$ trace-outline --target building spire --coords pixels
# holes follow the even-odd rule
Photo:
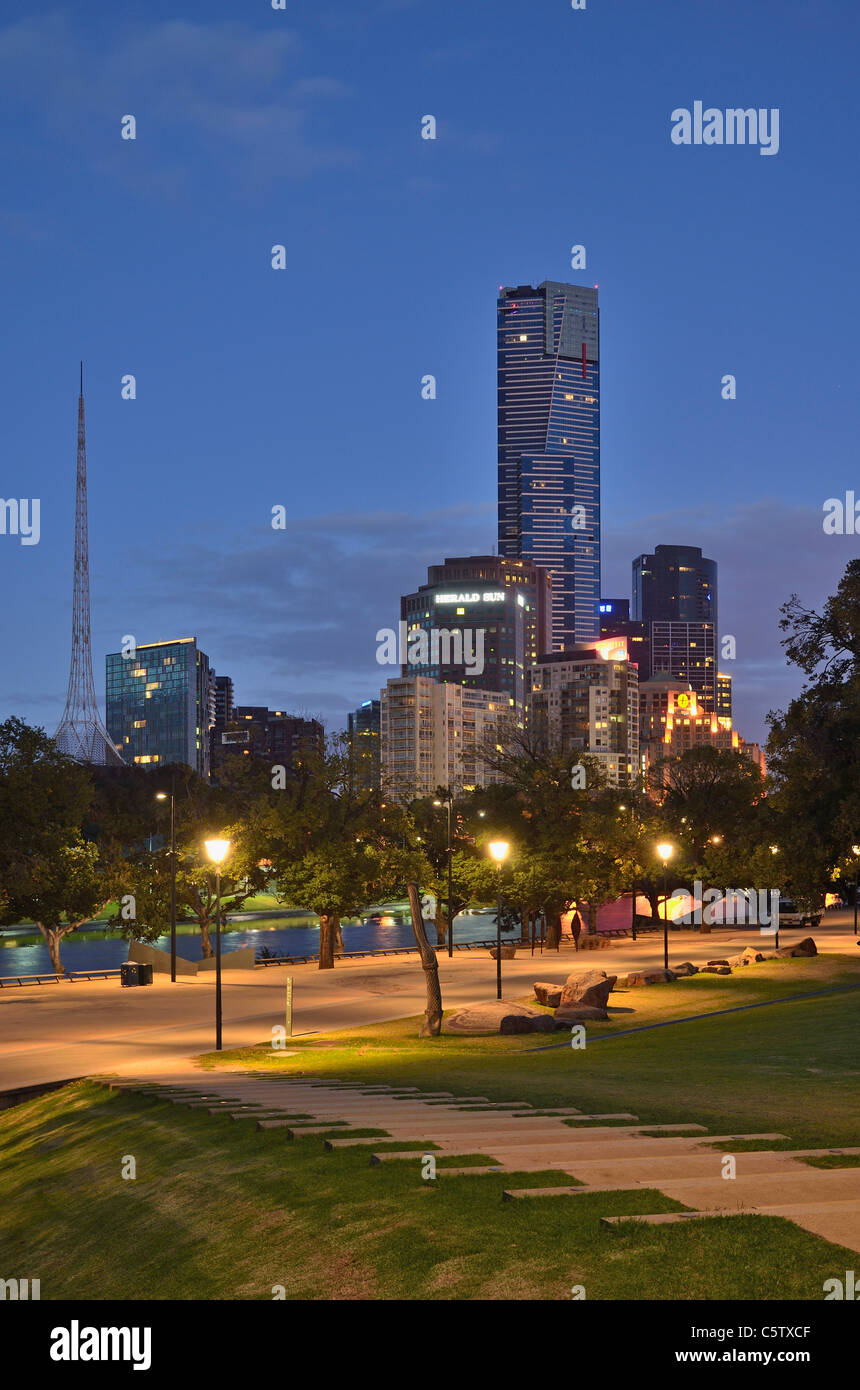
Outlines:
[[[99,714],[93,682],[90,622],[91,618],[89,579],[86,444],[83,393],[83,362],[80,366],[80,393],[78,402],[76,504],[73,597],[73,630],[70,674],[65,709],[54,737],[61,750],[79,762],[94,765],[122,765],[123,761],[114,746]]]

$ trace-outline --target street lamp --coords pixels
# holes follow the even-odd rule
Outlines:
[[[855,867],[854,917],[854,925],[853,930],[855,937],[858,935],[858,887],[860,887],[860,862]],[[860,845],[852,845],[852,852],[856,858],[860,858]]]
[[[448,940],[448,951],[449,957],[453,957],[453,914],[452,891],[452,858],[453,854],[452,833],[452,797],[449,791],[445,800],[436,799],[433,803],[435,807],[446,805],[447,809],[447,882],[448,891],[447,912]]]
[[[674,846],[667,842],[661,842],[657,847],[657,852],[663,864],[664,873],[664,966],[668,971],[669,965],[668,926],[668,879],[667,868],[668,862],[674,852]]]
[[[230,841],[225,839],[212,839],[205,841],[206,852],[211,862],[215,865],[216,881],[216,1050],[222,1050],[222,1012],[221,989],[221,917],[220,886],[221,866],[230,849]]]
[[[171,945],[170,951],[171,959],[171,982],[176,982],[176,856],[175,833],[175,774],[171,781],[171,793],[160,792],[156,794],[156,800],[165,801],[169,799],[171,811]]]
[[[508,842],[502,841],[493,841],[488,846],[490,854],[496,862],[497,868],[497,999],[502,1000],[501,947],[501,914],[502,910],[501,887],[501,880],[502,866],[508,855],[510,847]]]

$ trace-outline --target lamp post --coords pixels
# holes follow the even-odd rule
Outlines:
[[[674,846],[667,842],[661,842],[657,847],[657,852],[663,864],[664,892],[664,968],[668,970],[669,966],[668,923],[668,882],[667,865],[674,851]]]
[[[230,849],[230,841],[223,839],[212,839],[205,841],[206,852],[211,862],[215,865],[216,881],[216,1050],[222,1050],[222,1009],[221,986],[221,913],[220,888],[221,866]]]
[[[452,796],[450,791],[444,801],[438,799],[433,802],[434,806],[447,805],[447,878],[448,898],[447,902],[448,948],[449,957],[453,957],[453,913],[452,890],[452,858],[453,854],[452,831]]]
[[[155,795],[158,801],[170,800],[171,816],[171,945],[170,951],[171,959],[171,982],[176,982],[176,857],[175,834],[175,773],[171,780],[171,793],[160,792]]]
[[[510,847],[507,841],[494,841],[489,844],[489,851],[497,866],[497,999],[502,1000],[501,944],[501,913],[502,909],[501,888],[501,880],[502,866],[508,855]]]

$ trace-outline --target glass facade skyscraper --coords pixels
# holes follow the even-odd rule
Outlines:
[[[140,765],[185,763],[208,779],[210,767],[210,726],[214,721],[214,692],[208,656],[198,649],[195,637],[166,642],[137,645],[133,656],[113,653],[106,656],[106,722],[112,741],[126,763]]]
[[[598,289],[548,281],[537,286],[502,287],[498,301],[498,427],[499,555],[526,559],[549,570],[552,576],[553,608],[551,643],[553,651],[597,637],[600,585],[600,389]]]
[[[717,614],[717,563],[703,556],[701,547],[679,545],[657,545],[653,554],[641,554],[633,560],[633,618],[646,624],[650,632],[651,659],[650,668],[653,675],[664,674],[690,682],[706,712],[713,713],[719,708],[716,661],[718,637]]]

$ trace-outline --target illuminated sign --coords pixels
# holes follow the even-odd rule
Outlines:
[[[488,603],[504,602],[506,597],[504,591],[486,591],[482,593],[477,592],[467,593],[450,593],[436,594],[435,599],[436,604],[454,604],[477,603],[481,602]]]
[[[614,637],[601,640],[595,643],[595,649],[602,660],[607,661],[627,661],[628,657],[626,637]]]

